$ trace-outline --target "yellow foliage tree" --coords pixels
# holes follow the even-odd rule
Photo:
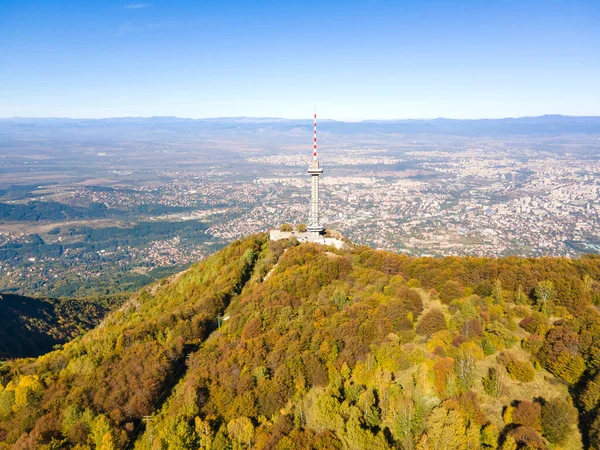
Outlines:
[[[251,447],[252,441],[254,437],[254,427],[250,419],[246,417],[239,417],[232,420],[228,423],[227,428],[229,434],[240,446],[244,446]]]
[[[213,433],[208,422],[204,421],[199,417],[195,417],[195,431],[199,438],[199,450],[209,450],[213,439]]]
[[[107,417],[103,415],[97,416],[92,423],[90,437],[89,439],[91,444],[97,449],[101,449],[108,450],[108,448],[104,449],[104,445],[110,445],[111,441],[114,445],[113,437],[111,433],[111,426],[109,421]]]
[[[102,444],[99,450],[116,450],[117,448],[114,441],[114,438],[111,432],[106,432],[102,438]]]
[[[427,448],[434,450],[438,449],[453,450],[474,449],[479,448],[479,443],[480,435],[479,428],[472,424],[468,423],[460,412],[455,410],[449,410],[443,407],[437,407],[427,419]]]
[[[13,411],[17,412],[25,407],[33,405],[40,397],[43,392],[44,387],[38,376],[34,375],[25,375],[20,378],[18,383],[14,390],[15,396]]]
[[[518,446],[515,440],[512,436],[507,436],[501,448],[503,450],[517,450]]]
[[[487,449],[495,450],[498,445],[499,432],[497,428],[494,424],[490,423],[482,427],[481,436],[481,440],[482,448]]]
[[[502,415],[504,423],[508,425],[512,423],[513,421],[513,413],[514,409],[512,406],[508,405],[504,410]]]

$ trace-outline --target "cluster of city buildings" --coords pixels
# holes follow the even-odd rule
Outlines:
[[[270,230],[272,239],[288,238],[339,245],[324,235],[324,228],[337,230],[353,242],[412,255],[549,256],[577,257],[584,253],[600,253],[600,162],[592,151],[549,153],[545,150],[494,142],[452,150],[414,150],[409,142],[396,149],[328,149],[326,174],[315,154],[307,172],[298,170],[298,161],[306,162],[306,155],[287,151],[269,157],[250,155],[239,162],[204,170],[154,171],[151,183],[114,185],[109,189],[88,185],[48,190],[47,196],[38,198],[74,204],[104,203],[108,208],[139,212],[123,221],[105,219],[89,226],[126,226],[143,221],[162,222],[200,221],[206,224],[207,242],[201,243],[170,237],[158,237],[150,242],[90,253],[66,248],[61,256],[29,256],[21,261],[0,259],[0,283],[4,286],[16,286],[34,278],[50,284],[60,270],[80,277],[96,278],[114,269],[146,272],[156,267],[179,266],[199,260],[219,246],[250,234]],[[0,248],[17,247],[29,241],[32,232],[6,231],[4,224],[0,229]],[[63,224],[45,224],[40,234],[46,243],[61,242],[62,235],[54,236],[46,231]],[[277,228],[284,223],[307,224],[307,232],[282,232]]]

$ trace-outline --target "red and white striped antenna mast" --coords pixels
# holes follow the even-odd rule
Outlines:
[[[313,160],[317,161],[317,119],[316,110],[316,106],[315,104],[314,121],[314,129],[313,148]]]
[[[319,167],[319,163],[317,157],[317,137],[316,106],[315,104],[314,121],[313,150],[313,160],[308,168],[307,172],[311,177],[311,207],[309,217],[309,224],[308,231],[316,236],[323,234],[324,227],[320,225],[319,214],[319,176],[323,173],[323,169]]]

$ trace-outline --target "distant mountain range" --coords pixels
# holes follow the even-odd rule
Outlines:
[[[149,132],[154,135],[210,133],[218,132],[249,133],[262,133],[267,132],[286,133],[312,130],[312,120],[237,117],[231,118],[188,119],[173,117],[125,117],[102,119],[41,118],[18,118],[0,119],[0,134],[42,131],[47,132],[75,134],[95,131],[108,128],[120,134],[136,134],[140,132]],[[373,120],[357,122],[348,122],[329,120],[321,120],[322,132],[342,135],[361,134],[425,134],[475,136],[526,135],[600,134],[600,116],[579,116],[545,115],[537,117],[465,120],[440,118],[435,119]]]

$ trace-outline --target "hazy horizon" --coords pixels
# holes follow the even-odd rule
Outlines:
[[[0,120],[31,119],[37,119],[41,120],[48,119],[83,120],[131,119],[141,119],[168,118],[186,120],[239,120],[243,119],[258,120],[279,120],[286,121],[307,120],[312,121],[312,113],[304,117],[249,116],[238,115],[224,116],[214,116],[192,117],[169,115],[146,115],[83,117],[61,116],[12,116],[0,117]],[[323,117],[318,113],[318,120],[323,121],[331,121],[353,123],[376,121],[386,122],[403,121],[424,121],[447,120],[465,121],[523,119],[549,117],[574,118],[600,118],[600,113],[595,115],[579,115],[555,113],[545,113],[547,114],[518,116],[506,116],[496,117],[486,116],[471,118],[441,116],[435,117],[401,117],[384,119],[374,118],[366,118],[358,120],[350,120],[328,117]]]

